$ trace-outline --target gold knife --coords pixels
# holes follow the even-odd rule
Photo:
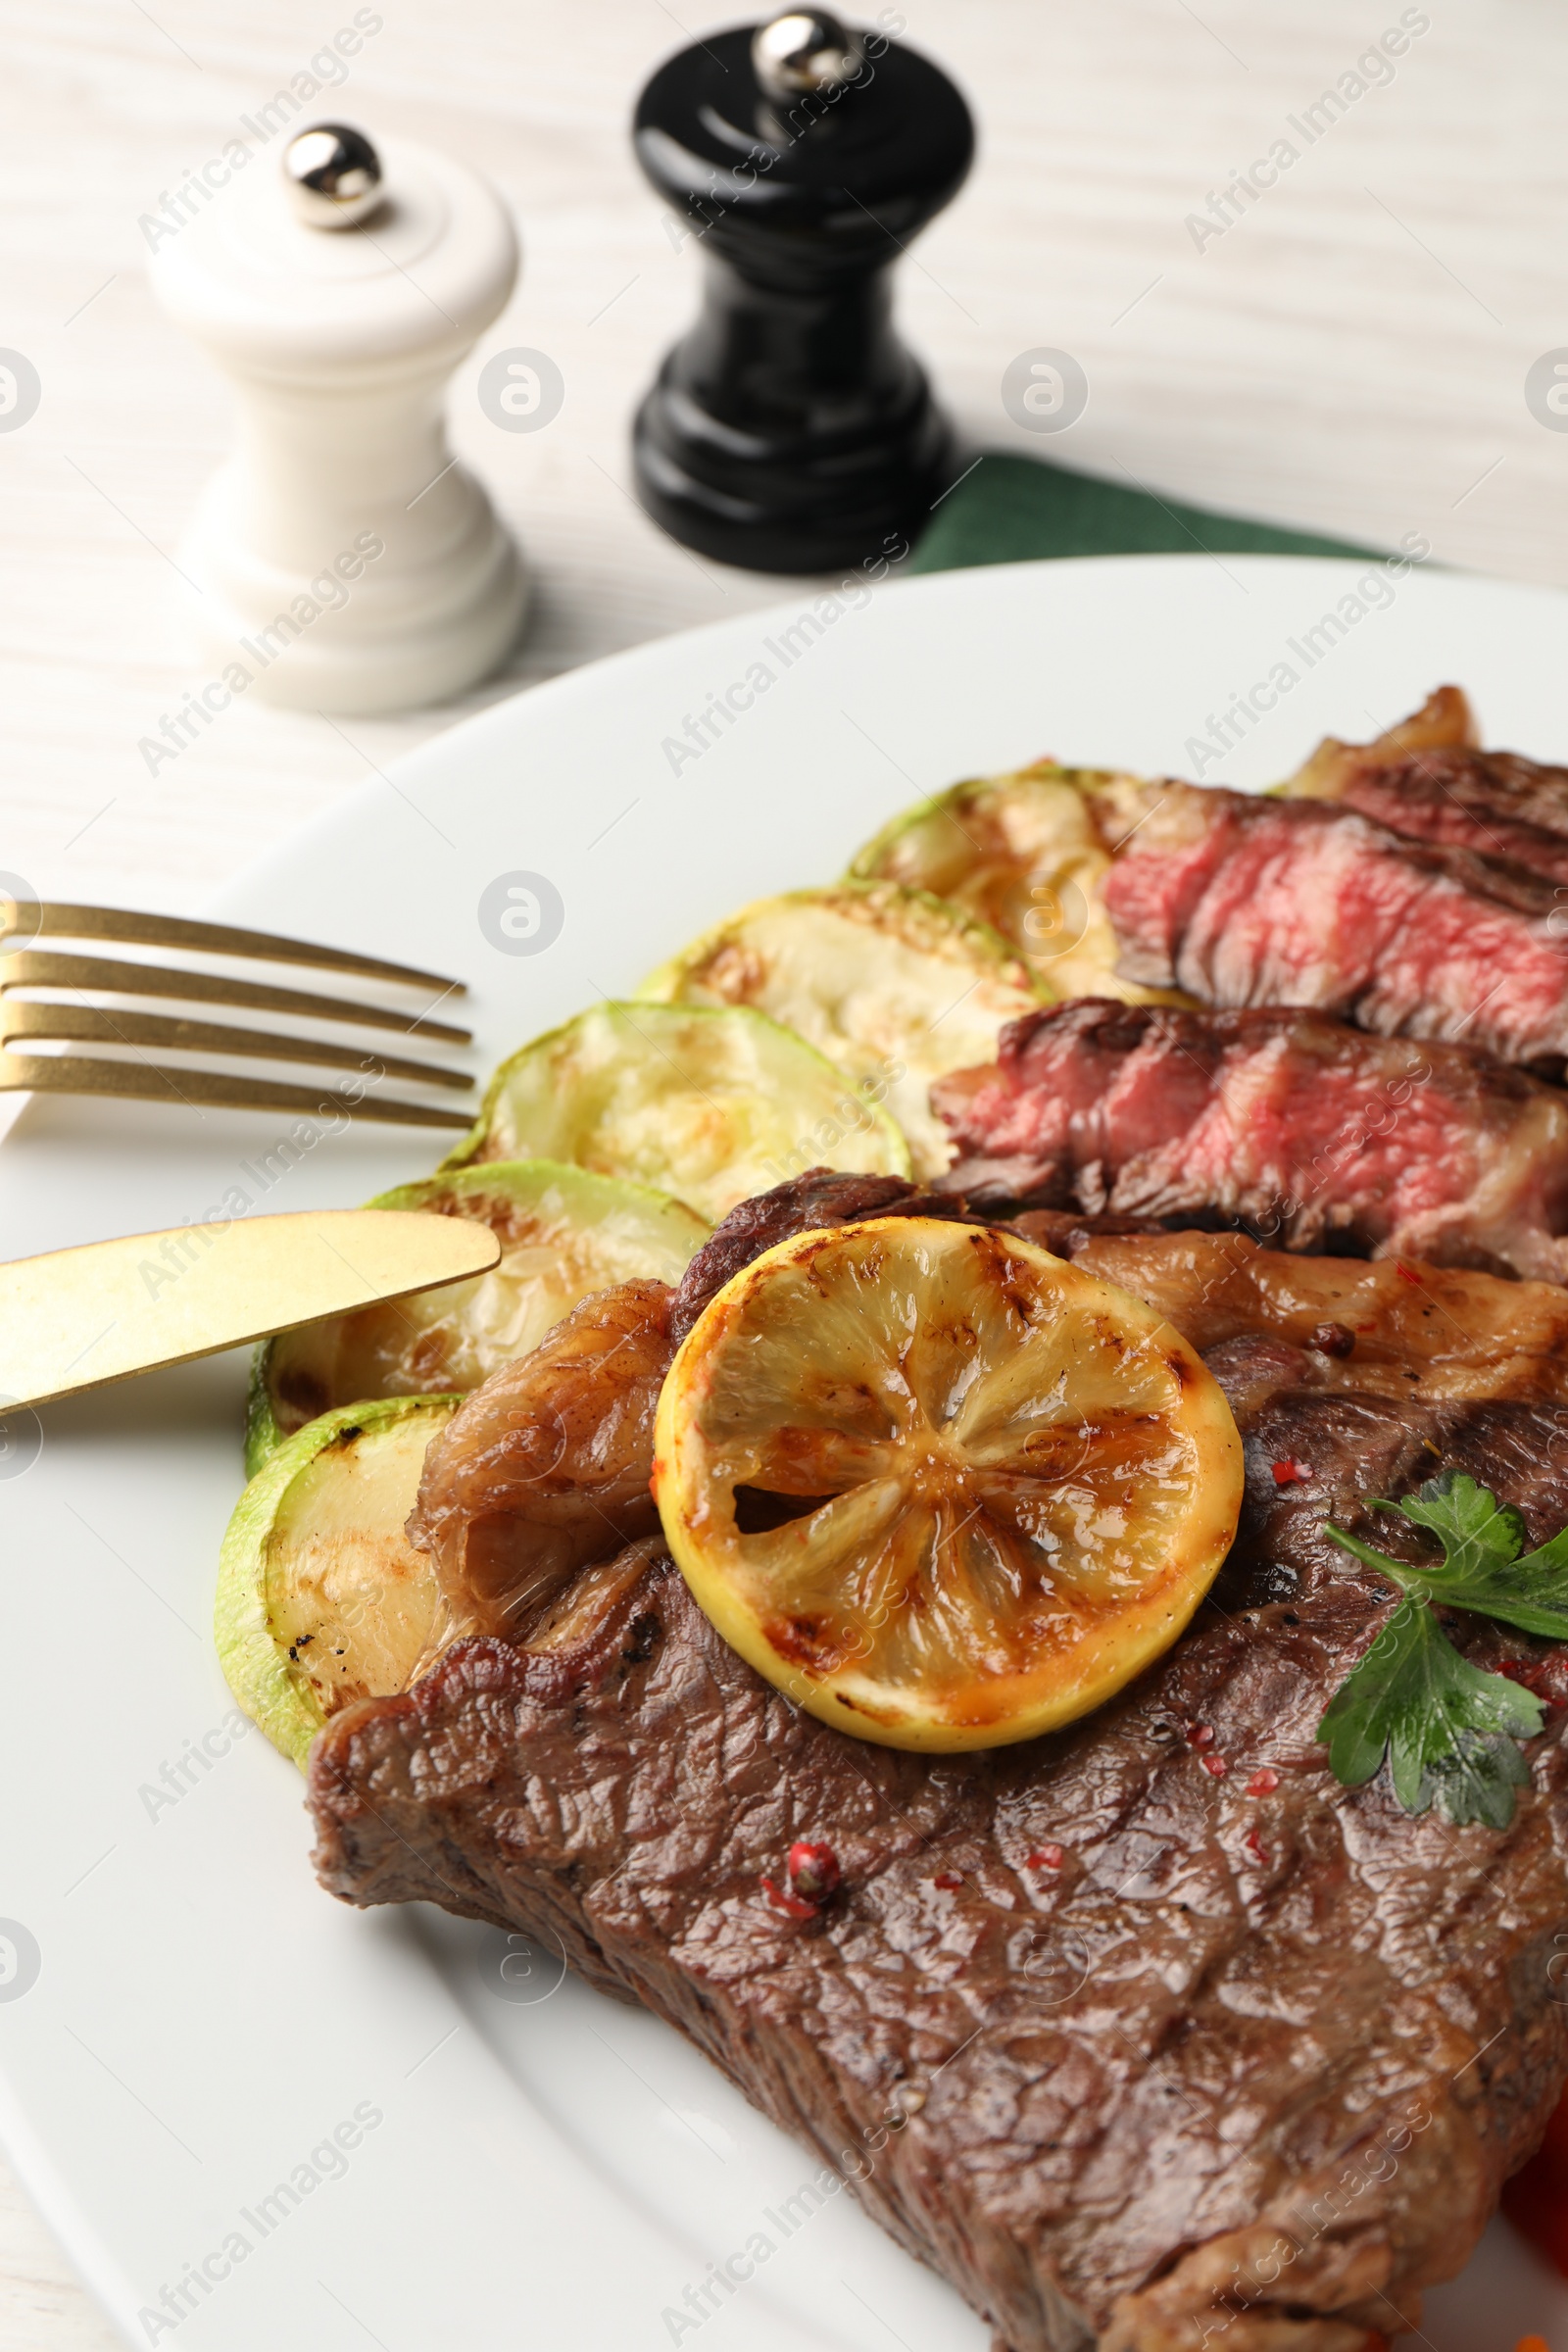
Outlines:
[[[500,1242],[489,1226],[460,1218],[406,1211],[353,1209],[265,1215],[111,1240],[0,1264],[0,1409],[50,1401],[150,1370],[220,1351],[306,1323],[483,1274],[500,1260]]]

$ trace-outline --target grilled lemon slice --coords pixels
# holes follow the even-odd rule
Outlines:
[[[701,1217],[665,1194],[544,1159],[485,1164],[396,1189],[368,1203],[372,1207],[461,1216],[489,1223],[502,1242],[501,1263],[484,1277],[303,1326],[265,1344],[255,1358],[247,1429],[246,1468],[253,1476],[279,1444],[319,1414],[348,1403],[392,1396],[464,1392],[477,1387],[499,1366],[528,1353],[570,1309],[591,1294],[641,1277],[675,1283],[710,1229]]]
[[[909,1146],[915,1176],[928,1181],[951,1163],[952,1140],[928,1107],[929,1084],[951,1070],[993,1058],[1001,1025],[1050,1000],[1052,994],[991,927],[928,893],[888,883],[848,883],[758,901],[701,938],[650,977],[639,995],[664,1004],[752,1005],[800,1033],[861,1089],[881,1086]]]
[[[606,1003],[519,1050],[493,1076],[475,1127],[443,1164],[445,1168],[522,1156],[548,1157],[660,1188],[714,1223],[739,1201],[817,1163],[851,1173],[908,1175],[908,1148],[881,1102],[887,1086],[847,1087],[838,1069],[787,1028],[752,1010]]]
[[[397,1398],[352,1405],[315,1421],[280,1447],[248,1486],[233,1513],[220,1552],[215,1628],[220,1665],[237,1701],[281,1751],[303,1765],[311,1740],[337,1708],[365,1696],[392,1694],[408,1687],[440,1620],[442,1596],[434,1562],[410,1544],[405,1534],[429,1442],[462,1400],[458,1397]]]
[[[823,1721],[882,1744],[928,1750],[975,1749],[1023,1740],[1070,1721],[1108,1698],[1171,1643],[1189,1621],[1233,1542],[1244,1488],[1241,1441],[1224,1396],[1192,1348],[1143,1302],[1001,1230],[915,1218],[883,1219],[802,1235],[762,1254],[717,1294],[682,1346],[663,1386],[657,1422],[654,1488],[666,1539],[695,1597],[722,1636],[767,1679]]]
[[[1120,790],[1129,780],[1112,771],[1074,768],[1043,760],[1013,773],[964,781],[892,819],[857,856],[849,870],[851,880],[889,880],[944,897],[994,927],[1059,997],[1098,993],[1140,1004],[1170,996],[1120,979],[1115,972],[1118,947],[1102,899]]]

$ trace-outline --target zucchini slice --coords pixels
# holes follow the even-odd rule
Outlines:
[[[447,1396],[391,1398],[349,1405],[316,1420],[281,1446],[244,1490],[220,1550],[215,1630],[221,1668],[238,1703],[281,1751],[301,1766],[313,1737],[337,1709],[361,1698],[405,1690],[435,1637],[445,1607],[434,1562],[410,1544],[403,1530],[416,1496],[427,1444],[463,1399]]]
[[[443,1165],[450,1169],[532,1152],[662,1188],[707,1220],[716,1223],[735,1203],[818,1162],[845,1172],[908,1175],[910,1158],[904,1139],[881,1103],[887,1086],[847,1087],[839,1070],[788,1029],[753,1010],[606,1003],[522,1048],[494,1073],[475,1127]]]
[[[886,880],[937,894],[991,924],[1060,998],[1094,993],[1135,1003],[1169,1001],[1173,992],[1151,990],[1116,975],[1117,943],[1102,904],[1102,890],[1117,833],[1116,803],[1133,780],[1114,771],[1075,768],[1043,760],[1014,773],[964,781],[893,818],[857,856],[848,870],[850,880]]]
[[[928,1106],[929,1084],[952,1069],[992,1059],[1002,1024],[1051,1000],[1053,994],[993,927],[930,893],[891,883],[852,881],[758,901],[699,939],[650,977],[640,994],[653,1003],[752,1005],[796,1030],[860,1088],[881,1087],[909,1144],[913,1175],[927,1181],[950,1164],[952,1142]]]
[[[648,1277],[675,1284],[710,1230],[703,1219],[669,1195],[548,1159],[509,1161],[462,1170],[395,1189],[368,1205],[462,1216],[488,1223],[502,1241],[503,1258],[493,1271],[476,1279],[300,1327],[264,1344],[254,1360],[247,1430],[246,1467],[253,1475],[284,1440],[323,1413],[352,1402],[407,1395],[464,1392],[479,1386],[498,1366],[526,1354],[581,1298],[628,1280]]]

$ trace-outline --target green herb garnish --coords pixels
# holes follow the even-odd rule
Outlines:
[[[1489,1616],[1532,1633],[1568,1641],[1568,1529],[1528,1553],[1523,1520],[1465,1473],[1447,1470],[1400,1503],[1375,1499],[1438,1538],[1444,1559],[1411,1567],[1329,1524],[1329,1537],[1399,1589],[1403,1596],[1369,1648],[1331,1699],[1317,1730],[1337,1778],[1351,1788],[1372,1780],[1388,1756],[1396,1798],[1407,1813],[1424,1814],[1436,1802],[1450,1822],[1505,1828],[1514,1814],[1514,1789],[1529,1778],[1516,1741],[1540,1733],[1544,1702],[1501,1674],[1475,1669],[1457,1652],[1431,1612],[1433,1603]]]

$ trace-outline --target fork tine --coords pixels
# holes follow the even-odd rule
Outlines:
[[[27,949],[0,961],[0,994],[25,987],[62,987],[135,996],[171,997],[281,1011],[310,1017],[387,1028],[462,1045],[471,1043],[470,1031],[379,1007],[256,983],[172,968]]]
[[[322,969],[334,969],[412,986],[436,988],[444,994],[466,994],[466,984],[417,969],[261,932],[131,910],[90,907],[73,903],[0,899],[0,939],[13,934],[30,939],[42,935],[98,940],[300,963]]]
[[[336,1068],[362,1069],[365,1057],[363,1049],[219,1023],[68,1004],[23,1002],[0,997],[0,1049],[20,1039],[43,1039],[175,1050],[315,1063]],[[376,1054],[374,1057],[384,1075],[455,1089],[470,1089],[475,1082],[468,1073],[415,1059]]]
[[[322,1112],[330,1107],[351,1118],[466,1131],[473,1122],[465,1112],[396,1100],[351,1099],[328,1086],[310,1088],[204,1071],[172,1070],[152,1063],[106,1061],[72,1055],[21,1056],[0,1053],[0,1093],[22,1091],[178,1102],[191,1105]]]

